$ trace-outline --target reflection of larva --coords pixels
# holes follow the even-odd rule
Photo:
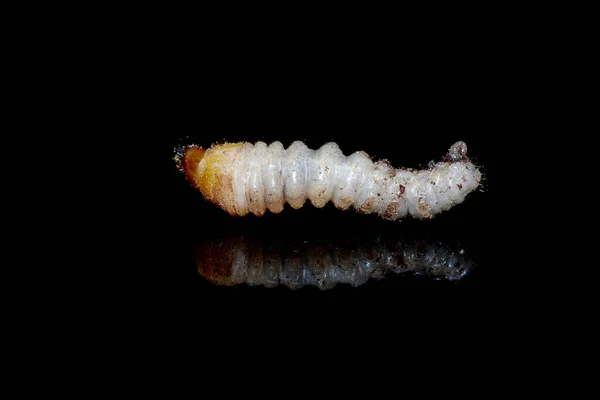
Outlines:
[[[463,252],[438,242],[400,240],[388,242],[376,241],[368,245],[353,243],[317,243],[307,242],[286,245],[268,244],[257,239],[249,239],[238,237],[225,240],[214,240],[201,243],[197,248],[197,265],[199,273],[211,283],[228,286],[246,283],[251,286],[260,285],[271,287],[282,285],[294,289],[306,286],[316,286],[322,289],[329,289],[340,283],[358,286],[366,283],[368,279],[382,279],[390,272],[423,274],[434,278],[455,281],[462,279],[475,268],[475,263]]]
[[[296,141],[286,150],[279,141],[267,146],[263,141],[253,145],[247,142],[218,144],[206,149],[194,146],[188,147],[183,154],[183,164],[179,155],[175,158],[190,181],[205,197],[232,215],[243,216],[250,212],[261,217],[267,209],[274,213],[281,212],[286,202],[296,209],[302,207],[307,198],[317,207],[322,207],[331,200],[337,208],[344,210],[352,206],[358,211],[364,213],[376,213],[385,219],[396,220],[409,214],[417,218],[428,218],[463,201],[466,195],[479,185],[481,174],[468,158],[466,144],[459,141],[452,146],[443,161],[432,164],[429,170],[394,169],[387,160],[373,162],[365,152],[358,152],[346,157],[335,143],[329,143],[316,150],[311,150],[302,142]]]

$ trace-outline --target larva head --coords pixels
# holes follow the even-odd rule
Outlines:
[[[198,168],[199,164],[203,158],[206,150],[201,147],[195,146],[190,146],[185,152],[183,156],[183,170],[189,182],[193,184],[194,186],[198,186],[199,177],[198,172]]]
[[[234,169],[236,161],[239,157],[239,153],[243,146],[243,143],[225,143],[227,144],[215,145],[206,150],[200,147],[189,147],[186,151],[183,158],[183,168],[187,178],[203,195],[206,198],[228,212],[232,215],[236,215],[234,199],[233,184]]]

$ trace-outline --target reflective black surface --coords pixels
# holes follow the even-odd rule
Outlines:
[[[283,286],[292,289],[296,289],[313,286],[323,290],[331,290],[339,284],[344,284],[356,287],[366,284],[370,279],[377,280],[385,279],[392,274],[402,274],[423,275],[433,279],[457,282],[466,278],[475,268],[476,264],[463,248],[453,248],[438,241],[373,238],[358,238],[342,240],[307,240],[301,241],[297,238],[289,239],[282,235],[275,238],[259,238],[255,236],[219,238],[200,241],[196,247],[196,260],[198,271],[203,278],[216,285],[225,286],[245,285],[272,288]]]

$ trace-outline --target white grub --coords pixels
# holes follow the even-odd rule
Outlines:
[[[311,150],[302,142],[296,141],[286,150],[279,141],[267,146],[263,141],[255,144],[244,143],[236,148],[235,163],[230,169],[233,195],[235,199],[235,215],[244,215],[249,212],[259,216],[263,215],[267,209],[275,213],[281,212],[285,203],[296,209],[302,207],[307,199],[316,207],[322,207],[331,200],[337,208],[344,210],[352,206],[360,213],[375,213],[388,220],[397,220],[408,215],[420,219],[427,219],[464,201],[465,197],[479,186],[481,173],[468,157],[466,143],[459,141],[452,145],[442,161],[430,163],[429,169],[417,170],[400,168],[395,170],[387,160],[373,162],[364,151],[345,156],[336,143],[328,143],[317,150]]]

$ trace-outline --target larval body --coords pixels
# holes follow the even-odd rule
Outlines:
[[[296,141],[286,150],[279,141],[268,145],[262,141],[253,145],[247,142],[212,145],[208,150],[191,146],[184,155],[184,169],[189,180],[209,199],[232,215],[241,216],[251,213],[260,216],[268,209],[274,213],[282,212],[285,203],[296,209],[302,207],[308,199],[316,207],[322,207],[331,200],[337,208],[344,210],[352,206],[361,213],[376,213],[385,219],[394,220],[410,215],[416,218],[427,219],[464,201],[466,195],[478,187],[481,179],[481,173],[467,156],[467,149],[464,142],[457,142],[450,149],[444,160],[433,164],[427,170],[395,169],[385,160],[374,162],[365,152],[356,152],[346,157],[335,143],[328,143],[317,150],[311,150],[302,142]]]

